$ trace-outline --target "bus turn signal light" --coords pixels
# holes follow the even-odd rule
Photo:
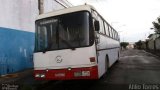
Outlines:
[[[90,62],[95,62],[95,60],[96,62],[95,57],[90,57]]]

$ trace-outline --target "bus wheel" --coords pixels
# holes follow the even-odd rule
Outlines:
[[[109,68],[109,60],[108,55],[106,55],[105,62],[105,71],[108,72]]]
[[[119,62],[120,58],[120,52],[118,52],[118,58],[116,62]]]
[[[108,55],[106,55],[105,62],[105,73],[102,75],[101,79],[105,79],[106,78],[109,67],[109,62]]]

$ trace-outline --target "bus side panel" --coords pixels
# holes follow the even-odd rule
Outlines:
[[[119,48],[114,48],[116,49],[112,49],[108,50],[110,51],[108,54],[109,59],[110,63],[109,61],[109,67],[111,67],[116,61],[117,59],[118,61],[119,56],[118,58],[118,54],[120,50]]]
[[[108,54],[109,64],[109,68],[117,59],[118,61],[118,56],[119,48],[120,46],[119,41],[117,41],[108,37],[103,35],[99,35],[99,43],[97,45],[97,49],[98,63],[98,73],[100,78],[106,71],[105,68],[106,67],[105,64],[106,66],[105,61],[106,63],[105,59],[106,61],[106,57]]]
[[[99,78],[106,72],[105,69],[105,60],[106,54],[107,54],[111,51],[107,50],[102,50],[104,51],[98,51],[98,72],[99,76],[98,74]]]

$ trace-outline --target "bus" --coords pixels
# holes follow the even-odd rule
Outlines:
[[[102,77],[108,70],[108,68],[112,66],[119,58],[120,50],[120,45],[118,32],[110,25],[104,19],[96,10],[93,6],[87,5],[80,5],[82,6],[77,6],[64,9],[39,15],[35,22],[36,29],[35,32],[35,48],[33,57],[34,65],[34,76],[36,80],[63,80],[84,79],[98,79]]]

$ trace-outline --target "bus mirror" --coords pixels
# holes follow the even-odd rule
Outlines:
[[[95,23],[94,21],[95,31],[99,31],[100,28],[99,21],[95,21]]]

